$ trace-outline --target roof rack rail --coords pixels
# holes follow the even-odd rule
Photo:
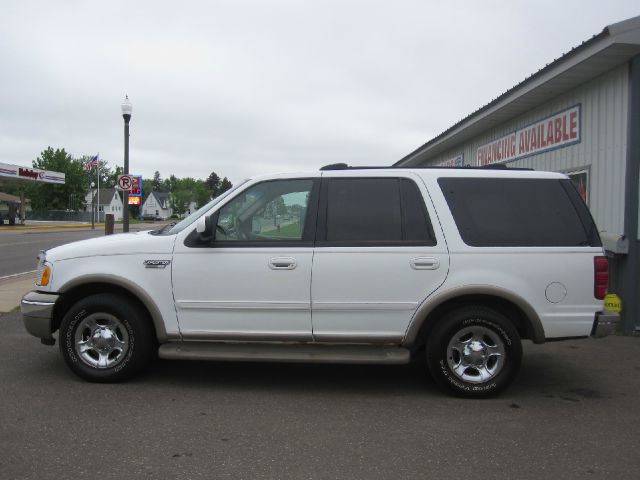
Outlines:
[[[496,163],[494,164],[490,164],[481,166],[480,168],[486,169],[505,170],[509,169],[509,167],[505,164]]]
[[[345,163],[338,163],[334,164],[330,164],[322,167],[321,166],[320,171],[335,170],[367,170],[372,169],[370,170],[377,169],[392,169],[397,168],[392,166],[350,166]]]
[[[332,164],[326,165],[320,168],[320,171],[333,170],[341,170],[351,168],[345,163],[336,163]]]
[[[493,164],[481,166],[473,166],[469,165],[463,166],[439,166],[429,165],[408,167],[395,165],[387,166],[350,166],[345,163],[336,163],[324,166],[320,168],[320,171],[339,170],[364,170],[387,169],[432,169],[455,170],[484,170],[488,169],[497,170],[526,171],[534,171],[530,168],[516,168],[510,167],[505,164]]]

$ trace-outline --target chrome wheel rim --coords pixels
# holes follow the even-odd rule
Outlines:
[[[123,361],[129,349],[129,337],[126,327],[117,317],[103,312],[92,314],[84,318],[77,327],[75,334],[75,346],[77,354],[84,363],[94,368],[105,369],[114,367]]]
[[[456,377],[463,381],[474,384],[484,383],[496,377],[503,368],[506,354],[504,344],[500,338],[494,331],[482,326],[474,326],[461,329],[452,337],[447,347],[447,360],[449,368]]]

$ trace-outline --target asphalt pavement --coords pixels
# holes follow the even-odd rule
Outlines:
[[[461,478],[518,479],[640,479],[640,338],[625,337],[559,342],[537,346],[526,343],[522,370],[514,385],[499,398],[478,401],[453,398],[442,394],[428,377],[422,361],[406,366],[353,366],[157,361],[144,374],[127,383],[107,385],[87,383],[75,377],[63,364],[57,347],[46,347],[25,332],[17,313],[0,315],[0,384],[0,479],[128,478],[163,479],[231,478],[262,479],[438,479]]]
[[[90,225],[69,225],[62,223],[58,225],[52,222],[46,224],[42,223],[29,225],[25,228],[15,227],[0,227],[0,278],[7,276],[31,271],[36,268],[36,258],[40,250],[52,248],[56,246],[75,241],[104,235],[104,226],[99,225],[93,230]],[[130,231],[159,228],[164,224],[131,224]],[[120,233],[123,225],[117,224],[116,233]]]

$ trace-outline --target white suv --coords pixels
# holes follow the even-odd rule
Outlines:
[[[513,381],[522,358],[521,338],[540,344],[548,340],[605,335],[614,327],[617,317],[601,313],[608,280],[608,266],[591,214],[568,178],[558,173],[489,169],[433,169],[355,168],[339,164],[311,173],[261,177],[246,181],[177,224],[160,230],[110,236],[73,243],[43,252],[39,258],[40,279],[36,290],[22,298],[22,313],[27,330],[47,344],[54,344],[53,333],[59,330],[60,351],[71,370],[87,380],[105,382],[125,379],[140,369],[154,355],[174,359],[404,364],[424,350],[431,373],[438,384],[457,394],[474,397],[493,395]]]

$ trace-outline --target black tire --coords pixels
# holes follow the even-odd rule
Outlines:
[[[445,315],[434,328],[428,338],[426,352],[428,366],[431,374],[438,385],[448,392],[459,396],[471,398],[489,397],[497,394],[512,382],[520,367],[522,356],[521,339],[514,325],[502,314],[490,308],[481,306],[469,306],[452,311]]]
[[[106,383],[126,380],[146,365],[154,352],[155,342],[151,325],[147,315],[136,303],[121,295],[107,293],[88,296],[74,304],[66,313],[61,323],[59,335],[60,350],[66,363],[75,374],[88,381]]]

